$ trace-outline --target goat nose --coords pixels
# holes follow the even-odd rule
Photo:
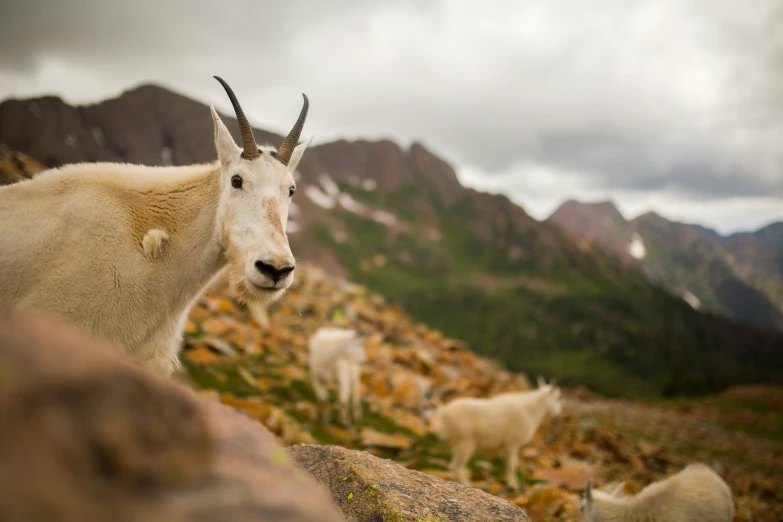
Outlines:
[[[275,283],[286,276],[294,270],[295,266],[286,266],[278,267],[270,263],[269,263],[260,260],[255,262],[255,266],[258,271],[272,279]]]

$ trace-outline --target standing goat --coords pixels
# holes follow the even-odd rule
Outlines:
[[[650,484],[636,495],[623,496],[624,483],[619,485],[611,494],[592,489],[592,484],[588,483],[581,507],[584,522],[731,522],[734,518],[735,509],[730,488],[720,476],[704,464],[691,464],[679,472],[663,480]]]
[[[295,263],[285,231],[290,201],[296,188],[293,174],[309,143],[297,144],[310,106],[306,95],[297,121],[278,149],[257,146],[250,125],[229,85],[217,76],[233,106],[241,132],[243,149],[238,147],[212,105],[217,162],[177,167],[157,167],[109,163],[75,164],[45,171],[31,179],[0,188],[0,305],[23,308],[67,322],[113,342],[126,350],[134,359],[166,376],[179,367],[178,355],[182,329],[192,303],[208,283],[226,266],[233,292],[247,302],[268,302],[280,297],[291,284]]]
[[[547,384],[539,377],[539,388],[532,391],[503,393],[490,398],[458,398],[439,408],[430,420],[430,430],[450,445],[452,453],[450,467],[459,482],[471,486],[467,464],[476,450],[503,449],[506,469],[505,480],[510,489],[519,490],[517,476],[519,449],[531,441],[547,413],[558,417],[562,411],[561,392],[553,383]]]
[[[323,327],[319,329],[309,340],[309,363],[312,387],[318,400],[324,424],[329,421],[328,385],[336,381],[338,383],[339,419],[343,426],[349,426],[348,411],[350,401],[354,423],[361,419],[361,383],[360,379],[361,365],[366,359],[362,340],[358,338],[355,330]]]

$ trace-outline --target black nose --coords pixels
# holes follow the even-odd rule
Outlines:
[[[261,273],[272,279],[275,283],[294,270],[295,266],[289,266],[277,267],[269,263],[261,261],[256,261],[255,266]]]

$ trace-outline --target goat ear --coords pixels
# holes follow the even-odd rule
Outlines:
[[[213,120],[214,128],[214,138],[217,154],[221,164],[225,165],[238,157],[239,152],[239,148],[234,141],[230,133],[218,115],[213,105],[210,108]]]
[[[618,498],[622,496],[624,492],[625,482],[623,481],[617,486],[615,488],[609,496],[614,497]]]
[[[305,151],[309,146],[313,139],[312,135],[307,142],[303,142],[296,146],[293,151],[290,159],[287,166],[289,171],[293,172],[296,168],[302,157]]]

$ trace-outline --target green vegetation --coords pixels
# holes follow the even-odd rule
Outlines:
[[[581,253],[572,241],[548,224],[533,221],[521,209],[500,198],[491,204],[466,196],[445,209],[426,185],[413,194],[408,188],[384,195],[354,191],[354,196],[408,218],[412,208],[435,207],[440,220],[430,224],[440,230],[441,240],[432,240],[425,232],[424,219],[404,231],[395,230],[340,209],[332,212],[348,232],[349,241],[334,243],[325,226],[316,224],[312,233],[316,241],[335,252],[350,278],[404,306],[413,317],[443,331],[449,336],[467,340],[476,352],[497,358],[515,371],[556,376],[566,385],[584,385],[607,396],[654,397],[711,393],[737,383],[783,381],[783,339],[718,317],[697,312],[683,301],[667,293],[600,252]],[[385,263],[371,263],[376,253],[385,256]]]
[[[193,388],[205,390],[212,390],[242,399],[252,397],[279,408],[294,420],[320,444],[335,444],[351,447],[358,441],[343,438],[318,420],[313,420],[307,412],[296,408],[297,403],[317,404],[310,384],[298,379],[292,379],[283,384],[271,385],[264,391],[248,383],[240,374],[241,368],[249,368],[264,382],[282,382],[281,376],[259,357],[245,357],[237,359],[228,359],[221,363],[208,365],[199,364],[186,357],[181,359]],[[377,412],[365,399],[362,404],[363,417],[360,425],[381,433],[393,435],[402,435],[411,439],[414,443],[407,449],[375,448],[373,452],[380,457],[408,463],[415,469],[425,469],[446,470],[451,454],[447,444],[430,432],[420,435],[399,424],[392,418]],[[472,473],[480,472],[499,481],[503,480],[505,466],[500,455],[484,456],[476,453],[467,464]],[[523,483],[532,484],[539,482],[521,470],[519,477]],[[336,404],[336,393],[333,389],[329,391],[331,404]],[[337,422],[334,414],[330,422]],[[349,431],[352,437],[356,436],[355,432]]]
[[[209,395],[265,424],[283,444],[318,443],[361,449],[415,470],[451,479],[449,447],[428,429],[426,412],[457,395],[493,395],[523,384],[512,380],[512,376],[429,328],[414,324],[407,315],[376,294],[358,292],[304,264],[299,282],[287,296],[291,305],[277,307],[269,316],[276,328],[260,329],[248,321],[248,312],[223,296],[205,296],[196,303],[186,329],[189,333],[181,359],[188,373],[180,376]],[[722,467],[741,513],[763,513],[765,508],[773,521],[780,519],[781,441],[783,387],[732,387],[721,394],[701,399],[688,398],[617,401],[568,392],[566,408],[558,419],[549,419],[520,457],[519,479],[527,486],[521,496],[504,486],[505,467],[498,451],[478,451],[468,464],[474,486],[520,504],[536,520],[544,510],[555,520],[573,520],[574,511],[565,508],[590,472],[599,477],[627,477],[636,487],[659,479],[695,459]],[[367,360],[362,366],[362,421],[351,428],[339,427],[336,414],[324,423],[309,382],[306,356],[308,334],[323,325],[325,316],[369,334]],[[631,382],[629,367],[595,351],[573,349],[550,354],[544,351],[532,364],[577,371],[573,379],[589,379],[599,375],[639,391],[652,385],[651,395],[662,383],[642,376]],[[596,283],[569,286],[562,277],[559,287],[518,286],[496,292],[505,299],[535,300],[525,313],[541,312],[536,318],[543,326],[549,314],[547,307],[571,294],[600,296],[594,310],[615,316],[613,294]],[[373,495],[374,488],[353,486],[350,469],[340,477],[347,485],[339,491],[343,502]],[[210,347],[212,335],[221,335],[237,352],[229,356]],[[431,395],[419,398],[411,373],[428,379]],[[576,304],[561,317],[580,319],[577,311],[588,306],[588,301]],[[272,462],[282,462],[283,453],[269,455]],[[635,350],[623,355],[632,361],[640,356]],[[336,386],[330,387],[331,405],[336,402]],[[631,309],[628,316],[639,322],[638,309]],[[578,463],[587,460],[592,471]],[[393,377],[406,375],[402,382]]]

